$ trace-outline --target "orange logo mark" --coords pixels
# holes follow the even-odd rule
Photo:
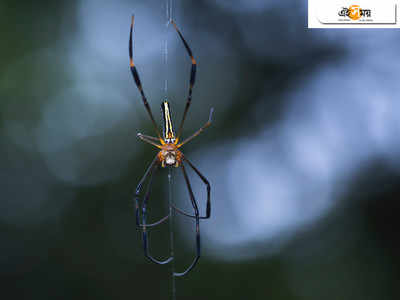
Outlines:
[[[358,20],[361,16],[360,10],[360,6],[358,5],[351,5],[349,8],[349,10],[348,17],[352,19],[353,20]]]

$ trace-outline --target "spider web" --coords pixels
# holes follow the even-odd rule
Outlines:
[[[171,292],[172,300],[176,300],[176,280],[174,275],[175,271],[174,243],[174,212],[172,208],[172,171],[170,166],[168,169],[168,195],[169,217],[169,222],[170,244],[170,256],[174,258],[171,262],[171,275],[172,287]],[[164,66],[165,70],[164,75],[165,80],[164,83],[164,96],[166,100],[168,97],[168,29],[170,22],[172,18],[172,0],[166,0],[166,6],[165,4],[166,12],[166,26],[165,30],[164,51]]]

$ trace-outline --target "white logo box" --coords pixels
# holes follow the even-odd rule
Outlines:
[[[362,25],[359,27],[374,28],[385,27],[398,28],[400,24],[397,21],[397,2],[393,1],[375,0],[377,1],[362,1],[318,0],[309,0],[309,28],[326,28],[333,27],[332,24],[336,28],[353,28],[357,25]],[[339,15],[343,8],[349,8],[354,5],[358,5],[361,10],[370,10],[370,16],[362,16],[355,20],[352,19],[347,16]],[[389,25],[395,25],[393,26],[387,26]]]

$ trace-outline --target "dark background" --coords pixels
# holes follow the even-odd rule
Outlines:
[[[207,120],[209,108],[215,107],[214,124],[182,150],[212,183],[212,220],[201,221],[202,257],[195,269],[184,278],[177,278],[177,299],[352,299],[399,299],[399,194],[400,111],[399,96],[399,42],[397,30],[307,30],[307,5],[301,1],[172,1],[172,14],[198,60],[198,76],[184,134],[189,136]],[[166,29],[166,1],[105,1],[1,1],[0,6],[1,44],[0,69],[0,155],[1,159],[0,244],[1,297],[19,299],[171,299],[170,267],[151,264],[143,255],[140,233],[135,229],[133,195],[136,185],[156,153],[155,149],[135,138],[137,132],[152,134],[152,127],[128,68],[128,38],[131,13],[135,14],[135,61],[156,120],[160,121],[159,104],[166,97],[170,100],[176,124],[180,120],[188,88],[190,61],[172,26]],[[193,222],[180,217],[175,222],[177,271],[184,270],[194,255]],[[152,221],[167,211],[167,170],[161,170],[156,178],[149,208]],[[168,225],[150,232],[152,253],[158,258],[168,255]],[[174,201],[189,210],[189,198],[178,168],[173,177]],[[189,172],[201,208],[204,212],[205,192],[200,180]],[[166,37],[168,41],[167,64],[163,60]],[[163,90],[168,77],[168,91]]]

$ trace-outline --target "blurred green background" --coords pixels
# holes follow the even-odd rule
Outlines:
[[[182,150],[210,181],[212,188],[212,219],[201,221],[202,257],[194,270],[185,277],[177,279],[177,299],[215,299],[358,300],[400,299],[399,177],[400,129],[398,34],[395,30],[307,30],[307,4],[303,1],[181,1],[172,0],[172,15],[191,47],[198,62],[197,80],[184,134],[189,135],[206,121],[210,107],[215,107],[214,124]],[[16,299],[171,299],[170,267],[151,264],[144,258],[140,234],[135,227],[133,195],[136,185],[156,153],[156,149],[136,139],[136,133],[153,134],[151,125],[129,71],[128,46],[130,18],[135,13],[135,61],[156,120],[160,121],[159,105],[166,96],[170,101],[176,123],[180,120],[188,90],[190,61],[172,26],[166,29],[166,1],[82,1],[0,1],[1,46],[0,67],[0,151],[1,165],[0,238],[0,271],[2,296]],[[175,221],[177,270],[183,270],[194,256],[193,221],[178,217]],[[167,212],[167,170],[161,170],[156,177],[150,202],[150,219],[155,220]],[[151,251],[157,258],[168,255],[168,225],[150,232]],[[174,170],[173,196],[179,206],[190,210],[190,202],[179,170]],[[194,173],[189,172],[201,210],[205,208],[205,189]],[[166,39],[168,43],[167,65],[164,61]],[[168,92],[163,92],[168,77]]]

